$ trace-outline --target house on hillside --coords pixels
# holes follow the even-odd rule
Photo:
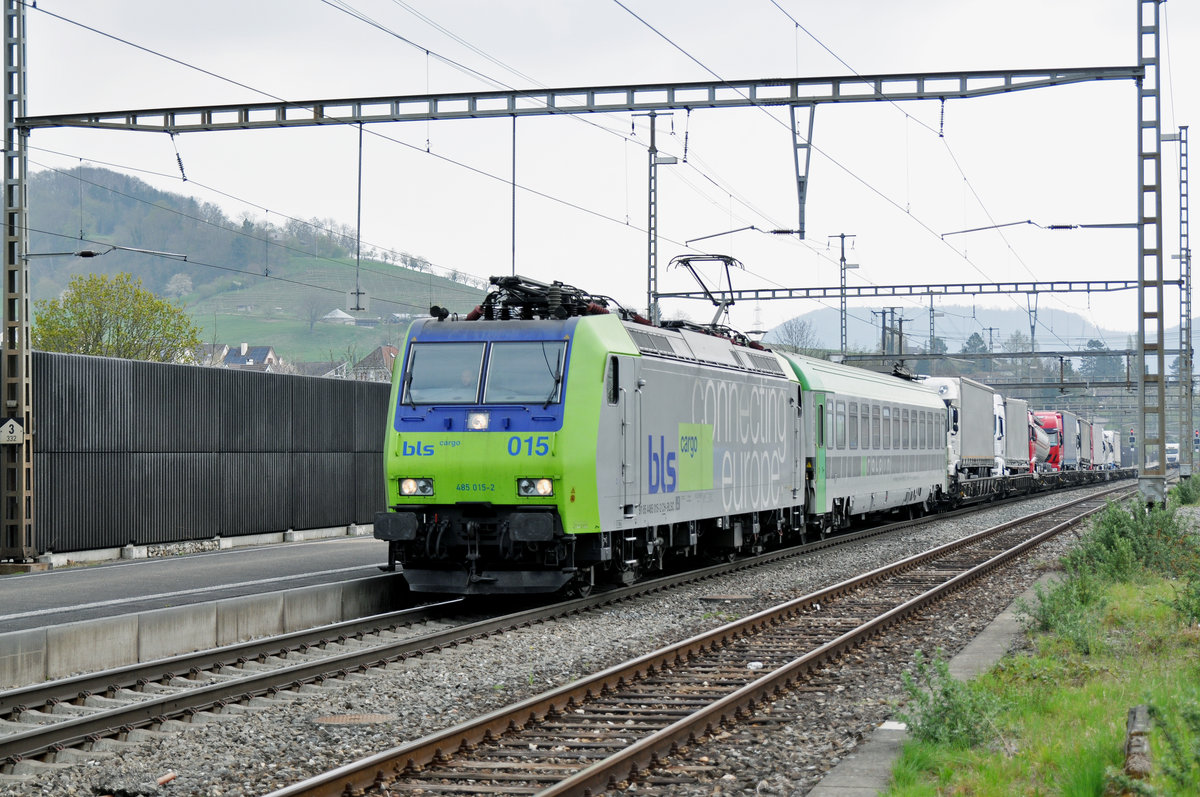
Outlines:
[[[354,379],[362,381],[390,382],[394,365],[400,351],[396,347],[388,345],[381,345],[363,358],[354,365],[352,373]]]
[[[232,349],[224,356],[223,363],[225,367],[245,370],[268,371],[278,370],[278,366],[282,364],[282,360],[278,358],[272,346],[250,346],[244,342]]]
[[[322,322],[339,324],[352,325],[356,322],[353,316],[339,308],[335,309],[320,318]]]
[[[193,360],[194,364],[205,367],[218,367],[224,365],[224,360],[231,348],[226,344],[202,344],[193,351]]]
[[[349,363],[345,361],[322,361],[318,362],[298,362],[293,364],[293,368],[298,375],[326,378],[346,379],[349,371]]]

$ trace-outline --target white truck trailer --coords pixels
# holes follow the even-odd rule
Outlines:
[[[995,391],[988,386],[964,377],[927,377],[922,383],[936,391],[948,408],[948,472],[952,477],[962,473],[973,476],[990,476],[996,464],[994,428],[996,420]]]

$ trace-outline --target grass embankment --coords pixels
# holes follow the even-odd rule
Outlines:
[[[1040,592],[1038,605],[1025,607],[1024,616],[1033,648],[1027,653],[1007,658],[989,673],[966,685],[949,678],[944,660],[917,661],[906,717],[912,737],[893,771],[893,785],[887,794],[899,797],[938,795],[1200,795],[1200,534],[1197,521],[1179,508],[1200,498],[1200,479],[1191,479],[1172,491],[1168,507],[1147,512],[1136,503],[1111,505],[1097,517],[1079,545],[1063,559],[1063,580]],[[1140,703],[1149,706],[1153,726],[1150,737],[1153,772],[1145,781],[1134,780],[1123,774],[1127,711]]]

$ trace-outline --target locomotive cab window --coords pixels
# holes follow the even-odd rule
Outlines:
[[[403,402],[410,404],[452,403],[476,403],[478,398],[485,346],[484,342],[450,342],[446,343],[414,343],[410,349],[404,381]]]
[[[514,341],[492,343],[484,394],[484,403],[558,403],[565,367],[566,343],[561,341]]]
[[[529,403],[548,404],[559,402],[565,369],[566,344],[562,341],[512,341],[493,343],[486,361],[486,379],[484,375],[486,344],[482,342],[445,342],[413,343],[409,353],[402,400],[406,404],[479,404],[482,389],[482,401],[486,403]]]

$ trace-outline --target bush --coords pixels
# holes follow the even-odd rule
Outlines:
[[[1190,703],[1182,706],[1177,715],[1172,716],[1163,708],[1153,704],[1149,704],[1149,712],[1167,748],[1159,761],[1159,768],[1180,794],[1196,794],[1200,787],[1200,706]]]
[[[1086,570],[1079,570],[1061,581],[1056,582],[1045,588],[1041,585],[1035,585],[1036,603],[1032,606],[1022,601],[1018,601],[1018,611],[1025,619],[1026,625],[1033,631],[1056,634],[1069,642],[1076,650],[1085,655],[1097,652],[1099,643],[1094,624],[1091,619],[1105,607],[1103,580],[1096,574]]]
[[[1001,706],[996,698],[970,685],[950,677],[948,663],[942,658],[940,649],[932,662],[926,662],[922,653],[918,650],[914,658],[915,674],[906,672],[903,676],[904,688],[910,699],[909,711],[897,713],[898,719],[906,723],[912,736],[919,741],[959,748],[975,747],[987,741],[991,736],[985,729],[992,726]]]
[[[1174,598],[1168,603],[1179,616],[1184,625],[1191,625],[1200,624],[1200,570],[1190,575],[1183,586],[1173,586],[1174,592]]]
[[[1178,485],[1171,490],[1169,498],[1174,501],[1179,505],[1189,505],[1196,504],[1200,499],[1200,481],[1192,478],[1181,479]]]
[[[1124,504],[1110,504],[1094,521],[1090,530],[1083,536],[1080,546],[1064,557],[1064,564],[1069,574],[1091,572],[1114,581],[1130,581],[1143,570],[1171,577],[1190,572],[1200,558],[1200,540],[1186,529],[1177,514],[1176,507],[1155,507],[1148,509],[1135,500]]]

